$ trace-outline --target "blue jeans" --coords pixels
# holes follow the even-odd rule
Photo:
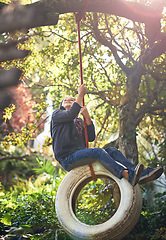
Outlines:
[[[105,150],[101,148],[92,148],[79,150],[63,159],[64,160],[60,160],[60,163],[65,170],[69,171],[74,168],[85,165],[90,164],[96,161],[97,160],[102,165],[109,171],[119,178],[121,179],[123,175],[121,175],[124,170],[128,169],[129,172],[134,170],[136,168],[135,167],[120,151],[115,148],[110,147],[110,148],[105,149]]]

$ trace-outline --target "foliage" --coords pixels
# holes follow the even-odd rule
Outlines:
[[[40,161],[44,161],[44,157],[43,154],[41,154],[33,150],[26,151],[21,148],[18,148],[18,147],[13,150],[9,152],[5,150],[5,156],[1,157],[0,160],[0,180],[5,188],[8,189],[15,184],[20,181],[23,181],[28,179],[32,177],[35,179],[37,176],[35,169],[39,166],[36,160],[36,158],[40,159]],[[47,155],[47,159],[53,159],[48,156]]]
[[[49,163],[40,161],[40,166],[36,171],[40,172],[40,174],[36,180],[30,179],[27,181],[18,181],[9,191],[5,191],[4,187],[0,184],[0,199],[1,203],[0,218],[0,234],[6,238],[4,239],[29,239],[33,240],[38,239],[43,239],[72,240],[63,230],[59,224],[55,210],[55,202],[56,192],[59,186],[59,185],[65,174],[61,169],[57,171],[54,166]],[[92,182],[85,186],[79,195],[76,207],[76,215],[80,221],[90,224],[98,224],[107,220],[116,211],[117,203],[114,191],[115,186],[113,182],[109,182],[108,179],[99,179],[96,183]],[[143,211],[137,224],[130,234],[125,237],[124,240],[135,240],[146,239],[144,240],[164,239],[165,233],[166,209],[166,192],[162,194],[160,193],[155,195],[153,204],[150,206],[144,202]]]
[[[166,192],[163,193],[159,193],[155,194],[154,199],[153,205],[152,206],[144,205],[143,208],[142,213],[139,220],[137,224],[130,234],[129,234],[123,239],[126,240],[141,240],[139,239],[152,240],[157,239],[159,240],[166,239],[165,236],[166,227],[165,229],[166,215]],[[144,226],[149,226],[147,227]]]
[[[32,140],[40,132],[42,123],[45,119],[46,101],[46,95],[48,92],[54,103],[54,108],[58,108],[60,102],[65,94],[70,94],[75,95],[77,92],[77,87],[80,83],[79,68],[79,62],[76,25],[73,13],[61,16],[56,26],[34,28],[25,33],[17,32],[13,35],[8,35],[6,41],[13,39],[19,40],[21,36],[28,38],[23,44],[19,44],[18,49],[24,49],[31,50],[31,55],[24,60],[10,61],[2,64],[4,68],[8,68],[16,66],[24,70],[24,76],[21,80],[22,84],[20,88],[26,99],[21,102],[18,93],[16,99],[18,101],[17,108],[10,122],[12,125],[17,124],[9,135],[4,138],[6,148],[8,144],[19,145],[25,148],[27,141]],[[126,90],[128,82],[126,74],[117,60],[113,55],[113,52],[109,45],[105,46],[100,42],[95,34],[97,24],[99,33],[104,37],[107,42],[108,38],[117,47],[120,60],[125,63],[128,68],[134,68],[135,64],[139,62],[149,50],[149,43],[145,34],[144,25],[130,20],[111,15],[95,14],[88,13],[85,21],[81,23],[81,32],[84,80],[87,85],[88,94],[85,99],[87,105],[91,116],[95,120],[96,130],[96,139],[94,146],[102,146],[109,141],[112,135],[118,138],[118,133],[120,129],[119,109],[125,102],[128,96]],[[139,113],[142,120],[142,111],[140,110],[146,103],[151,93],[154,97],[148,109],[151,109],[150,113],[145,114],[147,110],[143,110],[143,117],[142,124],[136,131],[134,128],[139,126],[129,126],[135,132],[142,134],[141,128],[146,126],[149,116],[153,119],[152,128],[158,130],[158,135],[157,140],[163,134],[165,126],[163,104],[165,100],[164,88],[165,64],[165,54],[159,57],[150,65],[143,66],[145,72],[142,76],[139,88],[139,93],[135,113]],[[164,24],[165,18],[163,13],[162,31],[165,31]],[[26,105],[28,107],[29,117],[24,113]],[[7,114],[11,115],[12,109],[8,110]],[[143,133],[145,140],[148,135]],[[151,138],[153,137],[152,132],[149,132]],[[22,105],[23,109],[21,112],[20,105]],[[147,155],[143,153],[143,159]],[[18,122],[22,122],[18,127]],[[22,104],[28,101],[28,104]]]
[[[53,173],[52,177],[48,174],[39,175],[37,179],[32,182],[33,179],[29,179],[29,181],[21,181],[17,182],[9,191],[5,191],[5,190],[1,184],[1,193],[0,198],[1,203],[0,218],[0,236],[6,236],[6,239],[15,239],[15,235],[20,239],[28,238],[29,239],[55,239],[56,234],[59,235],[58,239],[65,239],[65,234],[59,225],[58,221],[56,217],[55,208],[55,202],[54,204],[57,189],[63,177],[62,171],[59,171],[59,174],[57,171],[55,179]],[[51,172],[51,173],[55,172],[55,166],[48,165],[43,167],[43,171]],[[61,231],[60,234],[57,232]]]
[[[118,188],[116,184],[113,180],[105,179],[107,178],[101,178],[103,179],[98,179],[96,182],[92,181],[85,186],[82,190],[78,197],[76,207],[76,215],[79,220],[87,224],[92,225],[96,225],[107,221],[110,217],[114,215],[117,209],[119,204],[118,201],[118,197],[120,198],[119,193],[116,198],[115,191],[119,190],[116,188]]]
[[[58,239],[70,239],[62,230],[56,218],[54,206],[54,201],[56,190],[61,179],[57,174],[62,174],[56,165],[54,169],[51,163],[45,160],[48,156],[44,157],[38,156],[39,169],[34,162],[36,155],[30,147],[37,134],[41,132],[46,118],[45,114],[47,105],[46,98],[47,93],[53,100],[54,108],[58,108],[61,101],[65,94],[77,95],[77,87],[80,83],[79,70],[79,62],[76,25],[73,14],[61,15],[57,26],[34,28],[25,33],[17,32],[13,34],[9,33],[0,35],[0,40],[4,43],[26,37],[27,41],[18,45],[19,49],[31,50],[31,55],[24,60],[10,61],[2,63],[4,70],[16,66],[24,71],[24,75],[18,88],[11,90],[16,100],[5,110],[4,119],[7,123],[7,129],[0,125],[0,158],[27,155],[20,160],[13,158],[0,161],[0,179],[3,184],[1,188],[1,200],[2,208],[0,214],[1,222],[0,231],[10,239],[15,238],[11,235],[22,236],[22,239],[28,237],[32,239],[50,239],[58,235]],[[165,113],[163,108],[165,101],[165,53],[158,57],[150,64],[143,64],[144,57],[152,49],[147,38],[144,24],[111,15],[97,14],[88,13],[85,20],[81,25],[82,48],[84,81],[87,85],[87,93],[85,100],[91,116],[95,121],[97,138],[93,146],[102,146],[108,142],[113,134],[118,135],[120,118],[119,113],[120,107],[123,107],[128,99],[128,79],[124,70],[124,64],[131,72],[130,78],[134,72],[134,67],[140,64],[143,68],[135,112],[141,123],[134,122],[134,133],[138,135],[140,161],[146,165],[154,167],[165,164],[165,142],[164,138],[165,128]],[[101,182],[91,183],[83,189],[82,193],[86,198],[80,196],[77,208],[78,217],[84,222],[95,224],[106,220],[108,215],[112,214],[110,207],[114,206],[113,212],[116,208],[113,197],[109,198],[110,190],[104,182],[102,189]],[[165,207],[164,196],[157,196],[153,207],[145,206],[139,221],[132,233],[126,237],[127,240],[154,239],[164,239],[165,229],[163,224],[165,220]],[[165,34],[165,13],[164,11],[161,26],[162,33]],[[102,35],[105,39],[107,46],[98,41]],[[113,56],[115,48],[110,49],[114,44],[119,53]],[[133,86],[136,86],[136,80],[134,76]],[[45,173],[36,179],[36,174],[41,174]],[[104,210],[107,215],[100,215]],[[96,25],[99,30],[96,35]],[[128,103],[134,103],[129,99]],[[10,230],[8,233],[3,230]],[[149,227],[145,229],[147,223]],[[98,202],[102,203],[97,206]],[[156,43],[160,40],[156,39]],[[95,195],[90,199],[89,197]]]
[[[148,118],[143,122],[140,125],[138,137],[139,158],[139,160],[146,166],[148,166],[154,168],[160,166],[166,166],[166,148],[165,144],[166,144],[165,138],[165,134],[161,127],[159,130],[157,124],[153,123],[152,119]]]
[[[15,132],[20,132],[21,128],[27,124],[27,120],[31,123],[34,121],[35,117],[32,112],[33,112],[33,108],[32,108],[35,103],[35,102],[32,101],[31,96],[29,89],[26,89],[23,84],[21,84],[16,87],[12,87],[14,88],[10,89],[11,93],[13,96],[13,98],[15,105],[13,104],[8,108],[5,109],[4,115],[5,123],[7,119],[10,120],[10,123]]]
[[[15,145],[24,147],[28,144],[26,143],[30,140],[33,140],[36,135],[43,129],[43,123],[45,120],[45,114],[47,103],[45,102],[45,98],[44,94],[41,94],[41,96],[37,98],[35,98],[35,101],[33,100],[29,90],[22,84],[18,85],[20,86],[11,89],[11,93],[12,93],[15,105],[13,104],[5,109],[3,118],[4,116],[5,122],[8,118],[6,129],[9,133],[4,137],[2,143],[3,145],[6,149],[10,147],[11,145]],[[44,102],[38,103],[38,98],[39,99]],[[43,118],[44,115],[44,120]]]
[[[3,117],[5,121],[5,123],[8,118],[10,120],[12,116],[12,113],[15,111],[16,107],[14,104],[11,104],[10,106],[5,109],[5,113],[4,113]]]
[[[6,136],[5,141],[14,144],[25,146],[27,141],[32,140],[39,131],[39,127],[46,108],[46,101],[45,96],[48,91],[54,103],[54,108],[58,108],[60,102],[65,94],[70,94],[75,95],[77,92],[77,87],[80,83],[79,76],[79,62],[76,25],[73,14],[67,14],[63,16],[61,16],[57,26],[35,28],[27,33],[27,40],[24,44],[20,44],[18,48],[31,50],[31,55],[23,60],[11,61],[3,66],[16,66],[24,69],[24,77],[22,81],[27,92],[29,90],[32,98],[32,103],[28,105],[30,110],[32,104],[34,115],[37,121],[32,121],[25,119],[27,121],[22,128],[21,132],[16,134],[16,128],[10,135]],[[111,50],[94,39],[94,18],[93,14],[87,14],[86,21],[81,24],[82,51],[83,59],[83,68],[84,80],[87,85],[88,93],[85,99],[87,105],[91,116],[95,120],[96,130],[96,139],[94,146],[102,146],[108,142],[112,134],[118,136],[119,126],[119,108],[122,104],[127,96],[126,89],[127,79],[125,74],[113,58]],[[133,66],[132,59],[137,60],[148,45],[147,39],[144,34],[143,25],[134,23],[128,20],[114,16],[106,16],[100,13],[97,17],[97,19],[101,33],[107,39],[112,39],[121,50],[122,58],[126,60],[127,66]],[[139,95],[136,112],[139,112],[139,110],[149,97],[150,92],[154,86],[158,87],[157,83],[150,74],[146,74],[142,79],[139,90]],[[153,117],[153,129],[160,129],[159,133],[161,137],[164,130],[163,109],[161,104],[161,110],[156,111],[154,115],[152,110],[150,116]],[[164,62],[165,57],[164,54],[160,58],[156,59],[154,65],[150,66],[148,71],[152,72],[161,73],[161,79],[164,74],[165,67]],[[155,109],[155,104],[159,105],[164,102],[165,96],[163,92],[163,87],[152,105]],[[142,129],[146,124],[149,114],[147,114],[142,122]],[[138,132],[142,134],[141,128],[137,128]],[[17,121],[13,113],[13,122]],[[20,32],[15,37],[20,38]],[[19,108],[14,114],[18,115]],[[138,40],[137,35],[141,36]]]

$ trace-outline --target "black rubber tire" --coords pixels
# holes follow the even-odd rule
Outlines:
[[[113,179],[117,184],[120,190],[120,195],[121,195],[119,207],[113,216],[107,221],[101,224],[95,225],[88,225],[79,221],[74,213],[74,211],[76,200],[81,190],[86,184],[92,180],[91,172],[88,165],[76,168],[70,171],[65,177],[61,183],[59,187],[57,192],[55,204],[57,216],[60,223],[63,228],[73,239],[77,240],[81,239],[88,240],[92,239],[95,240],[120,240],[125,236],[132,230],[139,218],[142,208],[142,196],[140,188],[138,184],[134,187],[124,178],[120,180],[115,176],[105,169],[102,165],[97,162],[93,163],[93,168],[95,172],[95,175],[99,178],[105,177]]]

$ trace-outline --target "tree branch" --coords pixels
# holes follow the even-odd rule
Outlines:
[[[13,3],[11,8],[6,10],[7,6],[1,2],[0,7],[1,10],[0,19],[1,24],[0,29],[1,33],[9,31],[12,31],[16,29],[37,27],[42,26],[56,25],[58,21],[58,14],[78,12],[84,9],[85,4],[85,0],[81,1],[73,0],[50,0],[42,0],[32,4],[16,7]],[[158,1],[158,7],[145,6],[145,5],[135,2],[126,1],[122,0],[109,0],[105,1],[97,0],[89,0],[86,12],[97,12],[111,14],[129,19],[133,21],[140,22],[147,24],[148,28],[153,29],[154,23],[158,23],[160,22],[162,10],[164,6],[164,0]]]
[[[18,50],[16,47],[16,45],[19,43],[15,41],[13,43],[1,44],[0,47],[0,62],[6,61],[9,60],[17,59],[21,59],[29,55],[30,53],[30,51],[26,50]]]
[[[22,70],[15,68],[8,70],[1,70],[0,73],[0,88],[5,88],[11,86],[16,86],[18,83],[22,73]]]
[[[153,111],[160,110],[162,109],[162,106],[158,105],[161,107],[157,108],[157,105],[153,106],[151,106],[154,101],[156,98],[156,94],[158,95],[163,89],[163,85],[165,84],[163,84],[158,88],[160,89],[155,89],[151,90],[151,94],[148,96],[147,101],[138,109],[140,110],[137,110],[135,118],[135,126],[138,126],[142,119],[146,113],[152,113],[152,109]]]
[[[50,14],[46,9],[42,9],[40,6],[36,6],[32,5],[25,5],[27,6],[19,5],[10,5],[6,6],[1,10],[0,19],[1,24],[0,27],[0,33],[7,32],[11,32],[17,30],[27,29],[40,26],[55,25],[57,24],[59,18],[58,14],[57,14],[54,9],[54,15],[52,18],[51,13],[52,10],[50,8]]]
[[[161,111],[165,110],[165,102],[163,103],[159,103],[149,107],[148,112],[149,113],[153,114],[152,113],[154,114],[155,111]],[[166,117],[166,112],[165,115]]]
[[[134,59],[133,59],[128,47],[125,40],[124,41],[126,46],[128,50],[128,52],[126,52],[124,48],[117,42],[110,29],[108,25],[108,22],[106,14],[105,16],[105,21],[109,35],[111,36],[111,40],[113,40],[115,44],[119,47],[119,50],[117,51],[121,51],[124,55],[125,56],[129,57],[130,60],[134,63],[135,62]]]
[[[142,59],[142,62],[145,66],[145,64],[149,64],[156,58],[160,56],[164,53],[166,52],[166,35],[164,34],[163,33],[163,38],[151,48],[147,49]]]
[[[161,17],[161,13],[164,6],[164,0],[160,1],[160,3],[158,3],[158,7],[156,10],[156,7],[146,6],[140,3],[121,0],[109,0],[105,1],[97,0],[89,0],[88,5],[86,11],[89,12],[95,12],[106,13],[115,15],[127,18],[133,21],[144,22],[149,22],[153,19]],[[85,0],[81,1],[73,0],[62,0],[64,1],[58,0],[42,0],[44,1],[39,1],[31,5],[40,7],[40,9],[46,9],[47,12],[49,8],[51,14],[56,11],[60,14],[62,14],[72,12],[76,12],[80,11],[84,8],[85,4]]]
[[[100,30],[98,28],[98,23],[97,14],[95,13],[93,14],[94,18],[94,21],[92,23],[93,27],[93,31],[96,39],[98,41],[103,45],[108,47],[112,52],[117,63],[126,74],[127,72],[128,74],[129,70],[122,62],[119,56],[118,56],[116,47],[113,45],[111,41],[107,41],[106,38],[102,37],[101,34]]]
[[[11,156],[13,155],[0,157],[0,161],[14,159],[26,161],[22,158],[28,157],[26,156],[30,156],[26,154],[27,155],[14,156],[15,155]]]

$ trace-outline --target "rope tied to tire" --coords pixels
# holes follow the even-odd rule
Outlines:
[[[77,23],[78,40],[79,52],[79,56],[80,70],[80,74],[81,84],[83,84],[83,75],[82,58],[81,45],[80,28],[80,22],[82,19],[85,20],[85,14],[88,4],[88,0],[86,0],[85,5],[83,10],[77,13],[74,13],[76,23]],[[88,138],[87,127],[85,117],[84,119],[84,124],[85,136],[86,148],[89,148]],[[89,164],[90,169],[92,177],[94,181],[97,181],[97,178],[94,171],[92,164]],[[82,105],[85,106],[85,102],[83,97],[83,100]]]

